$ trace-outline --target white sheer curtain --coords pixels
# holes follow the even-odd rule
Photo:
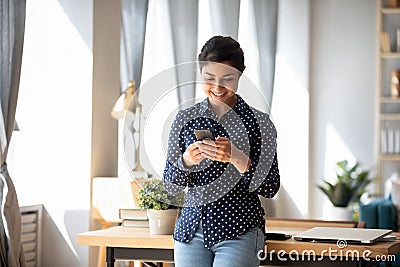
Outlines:
[[[1,206],[0,229],[0,265],[14,267],[21,266],[25,266],[24,256],[21,241],[21,218],[17,196],[13,182],[8,171],[6,161],[8,149],[15,122],[15,116],[19,87],[25,23],[25,18],[26,2],[23,0],[2,0],[0,3],[0,46],[1,44],[0,68],[0,148],[1,165],[0,170],[0,196]]]
[[[213,35],[217,35],[230,36],[237,40],[238,36],[239,22],[240,4],[240,0],[219,0],[217,1],[209,0],[209,5],[211,18],[211,22]]]

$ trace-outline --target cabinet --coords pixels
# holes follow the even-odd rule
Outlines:
[[[391,90],[394,85],[395,79],[391,80],[394,75],[393,71],[399,71],[400,78],[400,49],[396,48],[400,46],[400,42],[397,42],[398,29],[400,33],[400,1],[394,0],[377,0],[377,36],[379,41],[377,45],[378,49],[377,56],[377,66],[376,115],[377,125],[376,130],[377,142],[377,177],[379,178],[377,184],[377,193],[382,194],[385,181],[393,172],[400,172],[400,97],[395,95],[394,90]],[[390,41],[390,52],[383,52],[382,43],[382,32],[388,33]]]

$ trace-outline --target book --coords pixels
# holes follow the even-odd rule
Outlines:
[[[125,219],[142,220],[146,220],[148,219],[147,215],[147,211],[148,210],[136,208],[138,209],[133,208],[131,209],[119,209],[119,218],[121,219]]]
[[[139,220],[133,219],[135,220],[129,219],[123,219],[122,224],[120,224],[124,227],[134,227],[145,228],[149,227],[149,221],[147,220]]]
[[[397,128],[394,132],[394,153],[396,154],[400,154],[400,130],[398,129]]]
[[[389,33],[385,32],[385,52],[389,53],[391,52],[391,48],[390,37]]]
[[[388,53],[386,52],[390,52],[390,38],[387,32],[384,32],[383,35],[383,52]]]
[[[380,46],[381,52],[388,53],[390,53],[391,52],[390,37],[388,33],[386,32],[381,32],[380,35]]]
[[[385,52],[385,43],[384,38],[385,40],[384,33],[385,32],[380,32],[379,38],[379,42],[380,50],[381,52]]]

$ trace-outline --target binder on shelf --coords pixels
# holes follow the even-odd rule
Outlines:
[[[400,130],[398,129],[397,128],[394,132],[394,153],[396,154],[400,154]]]
[[[396,34],[396,52],[400,52],[400,29],[397,29]]]
[[[388,129],[390,130],[387,130],[387,153],[392,154],[394,153],[394,131],[392,129]]]
[[[119,218],[121,219],[140,220],[146,220],[148,219],[147,215],[147,211],[144,209],[137,209],[133,208],[131,209],[119,209]]]
[[[387,150],[387,136],[386,131],[387,130],[383,129],[381,131],[381,153],[385,154],[388,153]]]

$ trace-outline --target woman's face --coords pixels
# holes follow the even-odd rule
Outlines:
[[[236,102],[235,94],[237,90],[240,73],[238,70],[230,66],[228,62],[224,62],[218,63],[214,62],[210,62],[203,66],[202,71],[202,77],[204,82],[203,86],[203,90],[213,104],[219,104],[222,102],[227,105],[232,106]]]

